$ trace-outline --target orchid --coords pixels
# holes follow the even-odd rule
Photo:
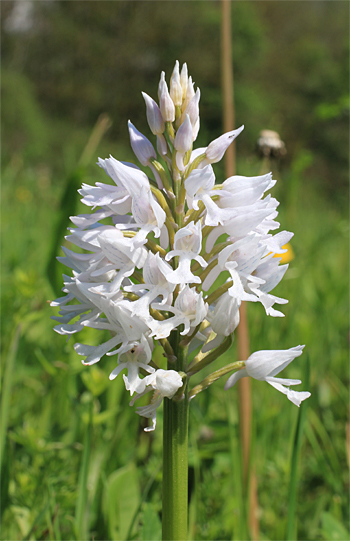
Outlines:
[[[226,390],[232,387],[240,378],[249,376],[261,381],[265,381],[281,392],[286,395],[289,400],[299,407],[302,401],[306,399],[310,396],[310,392],[298,392],[289,389],[289,386],[301,384],[300,380],[277,378],[275,376],[297,357],[301,355],[304,346],[297,346],[287,350],[265,351],[259,351],[252,354],[245,362],[245,367],[233,374],[227,381],[225,385]]]
[[[241,134],[244,126],[224,134],[210,142],[206,148],[194,148],[200,125],[200,90],[195,88],[186,66],[176,62],[168,87],[163,71],[158,86],[158,103],[144,92],[147,120],[155,144],[128,122],[131,147],[141,167],[111,157],[97,161],[108,177],[106,183],[98,182],[93,186],[83,184],[80,190],[81,200],[93,212],[71,217],[72,225],[66,238],[80,253],[63,247],[64,256],[58,259],[72,271],[72,276],[64,276],[64,295],[50,304],[60,309],[55,330],[70,337],[87,327],[110,332],[110,337],[98,345],[76,343],[74,347],[86,366],[98,362],[105,356],[116,356],[116,366],[109,376],[112,381],[122,373],[126,389],[133,396],[131,404],[151,390],[154,394],[149,405],[137,407],[136,413],[152,421],[146,432],[155,429],[157,409],[165,399],[166,408],[181,408],[202,389],[200,385],[191,391],[191,376],[210,364],[230,346],[240,318],[239,307],[243,301],[261,303],[268,316],[282,317],[283,313],[273,307],[288,302],[271,293],[281,280],[289,266],[280,264],[285,245],[291,240],[292,233],[285,231],[273,234],[280,224],[276,222],[278,201],[269,194],[275,183],[271,174],[251,177],[235,175],[218,184],[212,165],[220,161],[231,143]],[[288,387],[302,382],[274,377],[288,364],[302,353],[302,346],[285,350],[255,352],[246,360],[233,363],[222,369],[222,376],[240,367],[228,380],[224,389],[230,389],[240,378],[249,376],[272,385],[297,406],[311,393],[291,391]],[[151,356],[157,344],[162,349],[166,360],[155,362]]]

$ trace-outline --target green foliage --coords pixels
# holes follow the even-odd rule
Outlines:
[[[119,541],[123,541],[127,540],[130,527],[139,506],[140,494],[137,472],[135,465],[132,462],[131,464],[119,469],[111,474],[107,479],[104,494],[104,505],[103,505],[105,520],[109,527],[109,534],[110,538]]]

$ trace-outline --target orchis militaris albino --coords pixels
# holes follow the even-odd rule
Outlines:
[[[128,121],[132,149],[147,174],[137,166],[113,158],[99,159],[98,163],[113,183],[82,184],[81,201],[95,212],[71,218],[73,225],[66,240],[87,252],[78,254],[63,246],[65,256],[58,259],[73,270],[73,277],[64,276],[64,296],[51,303],[61,308],[56,332],[70,336],[86,327],[109,330],[111,337],[99,346],[75,344],[75,351],[84,357],[83,364],[92,365],[105,356],[117,355],[117,365],[110,375],[111,381],[122,372],[126,388],[133,396],[131,404],[150,390],[154,393],[150,405],[136,409],[139,415],[152,419],[152,426],[145,430],[153,430],[156,423],[156,411],[164,397],[181,401],[190,377],[219,356],[231,345],[234,331],[239,322],[239,308],[242,301],[261,302],[268,316],[284,316],[273,305],[287,303],[270,292],[280,282],[288,265],[279,265],[284,246],[293,235],[284,231],[273,236],[270,232],[280,226],[276,221],[278,201],[269,195],[264,196],[275,184],[271,174],[254,177],[233,176],[216,185],[212,164],[221,160],[227,148],[242,131],[243,126],[212,141],[207,148],[193,149],[199,130],[199,88],[195,91],[185,63],[180,71],[177,61],[168,88],[163,71],[158,90],[159,105],[143,92],[149,129],[156,137],[156,147]],[[190,399],[218,378],[238,368],[244,368],[230,377],[224,388],[229,388],[241,377],[248,376],[268,382],[298,406],[311,393],[290,391],[288,387],[301,381],[273,377],[302,352],[302,346],[283,351],[259,351],[250,356],[248,360],[232,363],[206,378],[202,384],[186,391]],[[178,331],[181,335],[177,343],[199,353],[179,371],[170,369],[178,356],[171,337]],[[151,359],[155,341],[159,342],[168,361],[168,369],[156,365]],[[227,281],[216,289],[214,284],[222,273],[226,273]]]

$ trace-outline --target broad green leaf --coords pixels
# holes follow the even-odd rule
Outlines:
[[[350,539],[350,534],[343,524],[342,524],[334,517],[328,512],[324,512],[322,515],[322,534],[323,538],[327,541],[344,541]]]
[[[108,525],[108,529],[110,537],[113,541],[126,541],[128,531],[135,514],[138,510],[140,499],[140,491],[137,473],[134,463],[114,471],[107,480],[104,495],[104,510],[105,520]]]
[[[146,504],[144,507],[143,517],[142,518],[143,522],[142,535],[142,541],[150,541],[148,540],[156,541],[160,541],[161,539],[162,528],[160,519],[153,505],[151,504]]]

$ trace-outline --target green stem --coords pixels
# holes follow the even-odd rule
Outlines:
[[[163,541],[183,541],[187,539],[188,510],[188,415],[189,407],[187,387],[181,400],[164,398],[163,450],[163,490],[162,535]],[[179,345],[180,337],[178,329],[171,337],[171,342],[177,359],[175,363],[168,364],[168,369],[184,371],[186,367],[187,353],[187,348]]]

